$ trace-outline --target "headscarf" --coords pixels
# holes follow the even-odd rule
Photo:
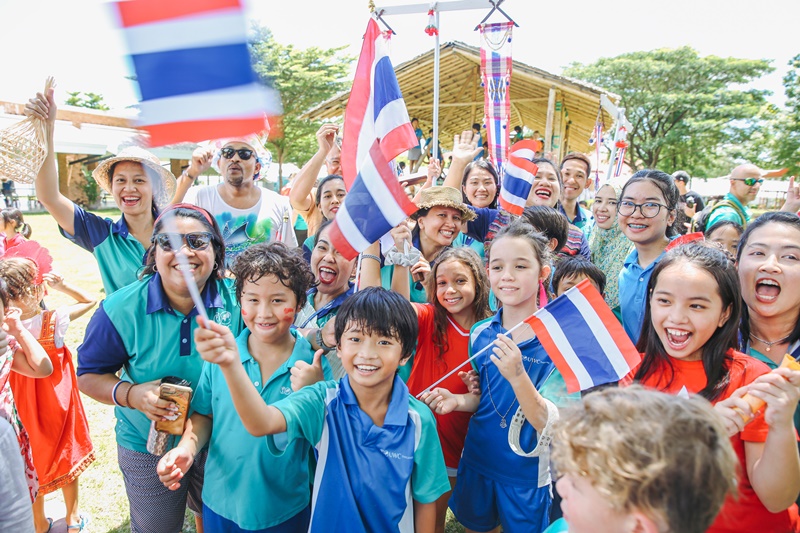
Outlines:
[[[619,297],[618,276],[624,265],[624,261],[634,248],[634,244],[624,235],[616,218],[610,229],[603,229],[595,225],[591,229],[588,240],[594,264],[605,273],[607,281],[605,292],[605,301],[613,310],[619,306]],[[605,183],[601,188],[608,186],[613,188],[615,195],[619,200],[623,185],[615,183]]]

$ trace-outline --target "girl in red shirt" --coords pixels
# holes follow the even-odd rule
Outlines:
[[[410,393],[415,396],[425,390],[447,373],[465,362],[468,358],[470,330],[475,323],[491,316],[489,305],[489,284],[486,271],[478,254],[469,247],[449,248],[442,252],[426,278],[426,288],[429,304],[413,304],[419,320],[419,331],[416,350],[407,384]],[[451,485],[455,483],[458,466],[463,449],[468,426],[472,413],[454,412],[443,415],[434,412],[439,436]],[[464,371],[453,375],[439,385],[456,394],[467,394],[468,390],[461,377],[471,368],[465,364]],[[443,532],[450,491],[437,499],[437,532]],[[408,275],[400,275],[401,279],[407,279]]]
[[[793,424],[794,408],[800,399],[800,372],[782,368],[771,373],[765,364],[735,350],[742,303],[739,284],[734,265],[721,249],[700,243],[691,243],[671,250],[655,269],[649,282],[643,332],[637,347],[643,354],[642,364],[634,371],[633,380],[656,389],[677,394],[698,394],[709,400],[724,419],[741,466],[737,498],[729,497],[709,531],[714,533],[752,531],[771,533],[798,531],[797,507],[794,502],[800,490],[800,463]],[[749,405],[742,397],[746,392],[766,401],[766,409],[753,414]]]

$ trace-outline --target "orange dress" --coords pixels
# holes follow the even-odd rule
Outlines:
[[[43,311],[42,316],[42,326],[39,341],[50,357],[54,372],[47,378],[35,379],[12,372],[10,380],[19,416],[30,437],[34,465],[39,476],[40,494],[46,494],[59,489],[75,480],[95,459],[86,416],[80,396],[71,351],[65,346],[58,348],[55,341],[56,315],[54,311]]]

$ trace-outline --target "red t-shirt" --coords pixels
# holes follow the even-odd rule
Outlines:
[[[761,502],[750,484],[746,469],[745,442],[765,442],[769,428],[765,422],[762,410],[740,433],[730,438],[740,463],[738,498],[728,497],[715,521],[707,533],[737,533],[741,532],[782,533],[797,531],[797,505],[793,504],[788,510],[777,513],[770,513]],[[657,370],[641,382],[642,385],[677,395],[684,389],[689,393],[697,393],[703,389],[707,383],[702,361],[685,361],[673,359],[674,376],[671,384],[669,369],[665,368],[663,372]],[[730,382],[724,393],[715,401],[721,401],[729,397],[735,390],[752,382],[759,376],[771,371],[766,365],[752,357],[731,349],[728,353],[734,358],[730,365]],[[623,382],[630,384],[634,370]]]
[[[448,350],[439,357],[439,347],[434,344],[434,308],[432,304],[423,304],[413,303],[418,316],[419,330],[417,348],[407,385],[411,394],[415,396],[424,390],[452,369],[465,362],[469,356],[469,331],[461,329],[455,321],[448,317],[448,326],[446,331],[448,342]],[[437,424],[437,429],[442,447],[446,466],[450,468],[457,468],[463,449],[468,426],[472,413],[454,412],[447,415],[434,414]],[[456,372],[437,387],[446,389],[455,394],[464,394],[469,391]],[[462,370],[467,371],[472,368],[468,365],[464,365]]]

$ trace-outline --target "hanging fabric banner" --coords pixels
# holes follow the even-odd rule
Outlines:
[[[484,90],[484,123],[487,135],[487,148],[489,158],[498,171],[498,175],[503,176],[503,167],[508,157],[509,141],[508,129],[510,113],[510,103],[509,92],[512,69],[512,36],[513,22],[481,24],[481,73]]]

